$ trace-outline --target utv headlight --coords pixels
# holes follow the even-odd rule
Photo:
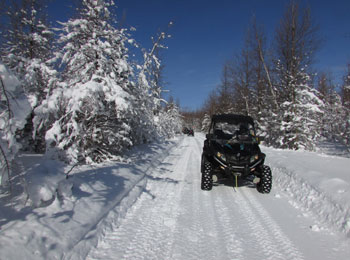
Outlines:
[[[219,152],[217,152],[216,156],[223,161],[226,161],[226,159],[225,155]]]
[[[258,160],[259,159],[259,155],[253,155],[250,159],[250,163],[252,163]]]

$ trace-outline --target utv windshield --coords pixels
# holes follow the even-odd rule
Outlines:
[[[218,139],[221,139],[228,140],[239,135],[246,135],[255,136],[255,132],[253,126],[250,124],[245,122],[243,123],[238,123],[236,124],[224,122],[217,122],[213,127],[213,132],[214,136]]]

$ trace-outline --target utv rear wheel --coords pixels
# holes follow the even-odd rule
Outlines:
[[[271,170],[269,166],[263,165],[261,169],[260,183],[257,183],[257,191],[261,193],[266,193],[264,194],[270,193],[272,186],[272,175]]]
[[[208,190],[208,191],[212,189],[213,184],[212,175],[212,166],[210,162],[204,162],[201,183],[201,189],[204,190]]]

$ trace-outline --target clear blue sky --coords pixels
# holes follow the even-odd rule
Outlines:
[[[193,109],[199,109],[209,94],[220,82],[222,68],[225,61],[241,50],[246,30],[249,26],[252,16],[256,16],[257,22],[263,24],[269,40],[273,39],[275,30],[290,0],[114,0],[118,8],[118,16],[123,19],[125,26],[134,26],[137,30],[132,36],[145,47],[150,47],[150,38],[160,29],[164,29],[170,21],[175,22],[169,32],[173,37],[166,42],[168,49],[164,51],[165,79],[168,83],[166,87],[174,98],[179,100],[182,108]],[[340,82],[340,78],[345,74],[346,65],[350,62],[350,0],[301,0],[298,2],[310,6],[312,15],[315,23],[319,24],[319,34],[325,41],[316,56],[315,68],[332,73],[336,82]],[[58,20],[65,21],[67,17],[67,7],[70,1],[66,0],[56,0],[53,4],[52,13]]]

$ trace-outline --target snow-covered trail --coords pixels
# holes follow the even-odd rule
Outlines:
[[[215,259],[269,259],[273,260],[282,259],[348,259],[350,249],[336,235],[325,232],[316,232],[309,228],[315,219],[288,204],[289,198],[279,191],[278,187],[274,187],[270,194],[259,194],[254,187],[240,187],[235,191],[231,186],[223,186],[215,187],[209,192],[200,190],[200,159],[204,137],[200,134],[193,137],[184,137],[177,146],[172,149],[167,157],[152,171],[148,171],[147,186],[136,202],[129,210],[124,219],[120,221],[100,239],[98,245],[89,254],[87,259]]]

